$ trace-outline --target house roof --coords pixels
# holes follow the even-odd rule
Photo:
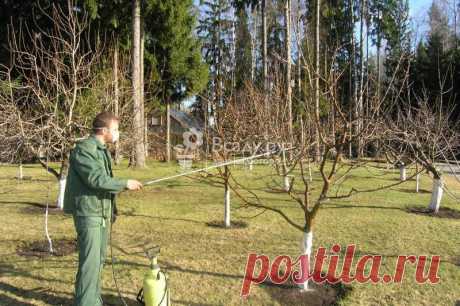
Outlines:
[[[171,109],[170,112],[171,117],[172,117],[179,122],[182,127],[187,128],[194,128],[198,130],[203,130],[203,123],[196,117],[189,114],[185,112],[174,109]]]

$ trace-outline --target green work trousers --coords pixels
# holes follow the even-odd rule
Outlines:
[[[74,223],[77,234],[77,238],[78,258],[79,262],[75,285],[75,297],[74,306],[103,306],[101,295],[101,285],[102,271],[107,252],[108,230],[110,226],[109,219],[104,219],[101,217],[92,217],[74,216]]]

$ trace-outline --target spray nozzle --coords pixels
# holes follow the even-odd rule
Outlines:
[[[149,247],[144,249],[144,251],[147,257],[151,260],[154,258],[156,258],[160,253],[160,246],[156,245]]]

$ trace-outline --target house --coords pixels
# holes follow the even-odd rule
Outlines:
[[[171,109],[170,112],[171,119],[170,132],[171,147],[179,147],[184,145],[184,133],[194,131],[201,133],[204,131],[204,123],[198,118],[187,112],[175,109]],[[166,114],[157,112],[154,112],[149,115],[148,127],[150,136],[154,136],[154,139],[160,140],[155,146],[163,144],[166,138]],[[164,147],[162,147],[163,151]]]

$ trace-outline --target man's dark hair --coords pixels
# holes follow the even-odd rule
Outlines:
[[[97,134],[101,133],[102,128],[109,128],[111,122],[113,121],[117,121],[119,120],[117,116],[116,116],[111,112],[105,111],[96,115],[96,116],[93,121],[92,126],[93,133]]]

